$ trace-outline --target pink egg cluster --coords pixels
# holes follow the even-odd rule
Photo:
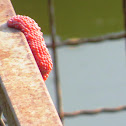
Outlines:
[[[49,74],[52,69],[53,66],[51,57],[47,48],[43,37],[43,33],[40,31],[41,29],[35,21],[29,17],[28,16],[16,15],[17,16],[13,16],[12,18],[8,20],[7,25],[10,27],[15,28],[21,30],[24,34],[27,40],[33,54],[39,68],[41,73],[44,80],[44,81],[48,78]]]

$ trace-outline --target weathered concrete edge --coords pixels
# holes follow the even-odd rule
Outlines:
[[[7,4],[10,4],[9,6],[10,6],[10,10],[12,11],[8,13],[4,18],[6,18],[6,17],[9,18],[10,15],[10,17],[12,16],[15,15],[15,13],[12,6],[11,6],[11,2],[9,0],[3,0],[4,4],[7,3]],[[9,98],[8,94],[6,94],[6,91],[7,91],[6,88],[3,83],[1,83],[1,87],[4,92],[4,94],[6,96],[6,99],[8,99],[7,101],[9,106],[12,106],[10,99]],[[12,111],[13,113],[15,115],[14,118],[15,118],[15,120],[18,120],[15,113],[15,111]],[[21,125],[19,124],[19,121],[16,121],[17,123],[16,125]],[[13,107],[10,107],[11,110],[14,110],[14,108]],[[48,91],[46,92],[48,97],[49,95]],[[61,125],[60,120],[59,120],[59,125]],[[52,101],[50,101],[52,105],[53,104]],[[54,106],[52,106],[53,107],[53,109],[55,109]],[[58,115],[57,115],[57,119],[58,119]],[[49,98],[50,100],[51,98]],[[2,1],[2,0],[1,0]],[[4,22],[4,21],[3,21]],[[45,88],[46,88],[46,87]],[[6,95],[5,94],[6,94]],[[55,110],[54,110],[55,111]],[[44,125],[43,125],[44,126]],[[51,126],[51,125],[50,125]]]

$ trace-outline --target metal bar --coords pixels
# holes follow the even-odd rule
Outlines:
[[[117,33],[111,33],[109,34],[96,37],[86,38],[73,38],[65,40],[61,42],[57,42],[55,45],[56,47],[71,46],[79,45],[88,43],[92,43],[95,42],[93,43],[102,42],[106,40],[110,40],[119,39],[126,37],[126,33],[124,32],[119,32]],[[47,47],[50,48],[53,46],[50,44],[48,44]]]
[[[92,110],[81,110],[73,112],[64,112],[64,117],[73,117],[81,115],[94,115],[102,113],[112,113],[116,112],[125,111],[126,110],[126,106],[118,106],[120,107],[110,108],[100,108]]]
[[[123,2],[123,8],[124,20],[124,28],[126,33],[126,0],[123,0],[122,4]]]
[[[122,1],[123,5],[123,9],[124,19],[124,30],[126,35],[126,1],[126,0],[124,0]],[[125,52],[126,50],[126,36],[125,37]]]
[[[55,79],[54,82],[55,80],[56,92],[57,102],[57,106],[58,112],[62,122],[63,122],[63,118],[64,118],[63,112],[62,101],[61,88],[59,80],[59,75],[58,71],[57,58],[56,47],[55,45],[56,41],[55,36],[56,38],[56,31],[55,26],[54,13],[53,0],[48,0],[49,11],[50,25],[51,36],[52,42],[53,57],[54,71],[55,78],[54,76]]]
[[[5,124],[2,118],[2,108],[0,106],[0,126],[5,126]]]
[[[0,74],[1,78],[0,83],[0,105],[3,111],[3,113],[6,119],[9,126],[31,126],[29,125],[36,126],[62,126],[62,124],[57,113],[47,89],[36,63],[25,37],[22,33],[17,30],[10,28],[7,27],[7,21],[11,16],[15,15],[15,13],[10,1],[11,0],[0,0],[0,54]]]

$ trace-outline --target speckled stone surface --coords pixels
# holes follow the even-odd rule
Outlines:
[[[10,28],[7,27],[7,21],[11,16],[15,15],[15,13],[11,4],[9,0],[0,0],[0,53],[0,75],[2,79],[4,88],[4,90],[2,89],[4,93],[4,95],[8,95],[8,97],[5,96],[11,107],[10,107],[12,112],[19,122],[20,126],[62,126],[62,125],[59,118],[51,99],[45,84],[41,76],[40,72],[34,59],[28,44],[23,33],[22,33],[17,30]]]

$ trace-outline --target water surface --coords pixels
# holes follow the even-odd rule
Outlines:
[[[112,32],[118,32],[122,30],[123,30],[123,22],[122,5],[122,1],[120,0],[70,0],[54,0],[55,12],[56,25],[57,31],[57,35],[61,37],[63,39],[65,39],[73,37],[87,37],[96,36]],[[14,6],[15,10],[17,14],[26,15],[27,15],[36,20],[44,33],[45,34],[49,34],[49,27],[48,6],[48,0],[22,0],[20,1],[16,0],[11,0]]]
[[[100,43],[96,44],[95,43],[87,44],[79,46],[73,48],[67,47],[60,48],[57,50],[58,54],[61,84],[62,88],[63,97],[63,101],[64,111],[68,112],[83,109],[95,109],[101,107],[115,107],[126,104],[125,95],[126,97],[126,76],[125,78],[126,72],[126,61],[124,44],[124,39],[119,40],[109,41],[104,41]],[[94,116],[82,116],[71,119],[66,119],[65,122],[66,126],[81,126],[85,125],[92,126],[104,126],[108,125],[115,126],[120,126],[118,125],[125,126],[126,124],[125,117],[126,115],[126,111],[122,112],[96,115]],[[56,105],[55,98],[55,91],[53,81],[54,77],[52,73],[51,73],[46,83],[52,98]]]

